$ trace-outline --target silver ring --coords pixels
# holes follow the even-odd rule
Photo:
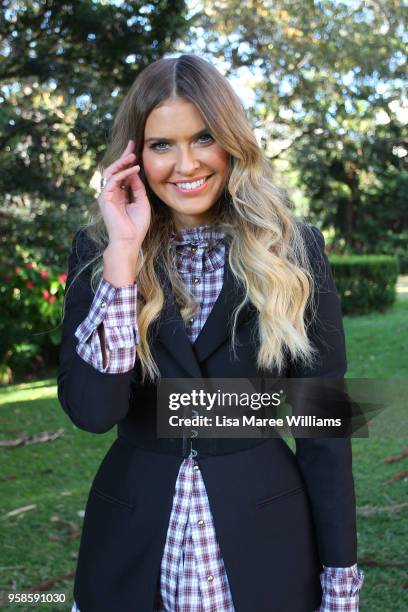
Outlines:
[[[107,179],[106,178],[102,176],[100,180],[100,191],[102,191],[105,187],[107,183]],[[122,184],[121,186],[120,184],[120,189],[125,190],[127,189],[126,185]]]

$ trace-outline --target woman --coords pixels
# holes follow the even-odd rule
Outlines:
[[[59,399],[66,413],[80,429],[101,434],[118,425],[118,437],[104,458],[93,481],[86,508],[75,581],[73,609],[88,612],[134,611],[299,612],[358,609],[358,592],[364,577],[356,565],[355,502],[350,439],[296,439],[296,456],[282,439],[237,439],[165,438],[156,436],[156,389],[163,378],[343,377],[347,368],[340,306],[319,230],[296,219],[286,200],[273,183],[270,166],[251,131],[243,107],[226,79],[209,63],[193,55],[156,61],[140,73],[117,112],[107,153],[104,159],[102,188],[92,222],[76,234],[69,262],[58,386]]]

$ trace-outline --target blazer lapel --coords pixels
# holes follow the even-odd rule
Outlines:
[[[161,267],[158,272],[165,296],[165,301],[158,325],[158,338],[168,351],[190,376],[198,378],[203,377],[199,364],[209,357],[223,342],[229,338],[232,332],[232,313],[244,297],[244,288],[236,282],[228,263],[228,247],[227,245],[225,256],[223,285],[219,295],[204,325],[194,343],[192,344],[187,334],[185,326],[167,276]],[[256,308],[251,303],[247,303],[241,310],[237,318],[237,328],[257,313]]]
[[[167,275],[160,269],[158,274],[161,279],[165,298],[163,307],[158,324],[158,338],[172,356],[185,371],[189,377],[197,378],[201,378],[202,374],[193,350],[191,342],[187,334],[184,323]]]
[[[224,276],[223,285],[219,295],[210,313],[193,346],[196,355],[199,362],[206,360],[218,347],[232,336],[232,314],[235,309],[244,298],[245,292],[243,288],[235,279],[228,262],[228,250],[226,250],[224,270]],[[248,301],[238,314],[237,320],[236,329],[257,313],[256,308]]]

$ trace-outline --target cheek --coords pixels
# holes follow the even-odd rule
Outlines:
[[[207,160],[212,166],[216,170],[221,173],[226,173],[228,168],[229,160],[229,153],[220,147],[217,147],[212,150],[214,151],[209,151],[209,159]]]
[[[150,184],[155,184],[159,183],[164,180],[168,173],[168,169],[165,160],[161,159],[155,159],[148,155],[143,155],[142,159],[144,171],[146,178]]]

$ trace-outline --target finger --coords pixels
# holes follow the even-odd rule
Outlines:
[[[124,157],[131,152],[132,152],[134,146],[134,142],[133,140],[129,140],[126,147],[123,152],[121,156],[122,157]]]
[[[134,153],[130,153],[126,156],[120,158],[107,167],[103,173],[104,178],[108,180],[112,175],[128,166],[135,161],[136,157]]]
[[[132,166],[114,174],[110,177],[106,185],[106,189],[109,191],[115,188],[120,187],[120,184],[133,173],[138,172],[141,168],[138,166]]]
[[[128,177],[126,182],[129,182],[129,184],[133,192],[135,192],[141,190],[145,191],[145,186],[139,174],[140,168],[140,166],[136,166],[134,167],[139,169],[137,173],[133,173]]]

